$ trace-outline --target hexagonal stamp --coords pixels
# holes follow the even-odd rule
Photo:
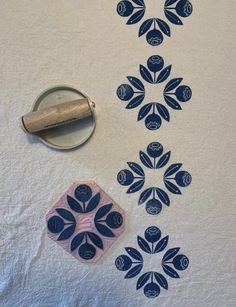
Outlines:
[[[114,242],[125,229],[124,220],[124,210],[119,207],[94,181],[79,181],[72,184],[69,188],[56,203],[46,216],[48,235],[51,239],[55,241],[68,252],[77,259],[82,262],[97,262],[100,258]]]

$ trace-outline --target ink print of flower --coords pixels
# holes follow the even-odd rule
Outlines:
[[[163,43],[164,36],[171,37],[171,30],[169,25],[167,22],[169,22],[175,25],[183,25],[181,18],[189,17],[192,13],[193,7],[190,1],[186,0],[166,0],[163,7],[164,13],[167,20],[166,22],[162,19],[154,17],[146,20],[140,25],[139,30],[139,37],[146,35],[146,42],[152,46],[157,46]],[[117,13],[122,17],[129,17],[129,18],[126,24],[131,25],[135,24],[142,20],[145,14],[146,8],[146,2],[143,0],[132,0],[128,1],[126,0],[124,1],[120,1],[117,5]]]

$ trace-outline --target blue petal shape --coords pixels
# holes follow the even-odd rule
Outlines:
[[[165,15],[168,20],[172,23],[178,25],[183,25],[183,24],[179,17],[170,11],[166,9],[165,10]]]
[[[151,19],[145,20],[141,26],[140,25],[139,33],[139,37],[141,37],[143,35],[149,30],[153,23],[154,19],[152,17]]]
[[[169,122],[170,119],[169,112],[166,107],[161,104],[157,103],[156,106],[157,109],[162,118]]]
[[[173,4],[179,0],[166,0],[165,5],[165,7],[169,6]]]
[[[158,242],[155,247],[154,252],[154,253],[158,253],[164,250],[166,247],[168,243],[169,236],[167,236],[165,237]]]
[[[168,290],[168,283],[166,279],[162,274],[155,272],[154,271],[154,276],[159,285],[163,288],[167,290]]]
[[[140,66],[140,73],[143,79],[149,83],[152,83],[153,85],[154,81],[153,78],[151,74],[147,68],[145,66],[141,65]]]
[[[70,211],[67,210],[62,208],[58,208],[57,210],[56,208],[56,212],[63,218],[68,221],[75,223],[75,219],[73,215]]]
[[[161,31],[166,35],[170,37],[171,35],[170,27],[169,26],[166,22],[162,20],[157,18],[156,21]]]
[[[156,165],[156,169],[158,169],[164,167],[168,162],[170,158],[171,153],[170,151],[168,152],[162,156],[159,160]]]
[[[179,188],[174,184],[168,180],[166,180],[165,178],[164,183],[166,187],[171,193],[180,195],[181,194],[182,194]]]
[[[67,200],[69,207],[73,210],[78,213],[83,213],[82,207],[81,206],[75,199],[68,195],[67,196]]]
[[[169,65],[160,72],[155,82],[156,83],[161,83],[165,81],[169,76],[171,72],[172,65]]]
[[[132,76],[128,76],[127,78],[132,85],[137,89],[144,92],[145,90],[145,88],[142,82],[137,78]]]
[[[138,5],[146,7],[145,6],[144,0],[131,0]]]
[[[140,9],[142,10],[139,10],[131,15],[131,16],[127,22],[127,25],[129,25],[137,23],[143,18],[145,11],[145,9]]]
[[[133,183],[127,191],[128,194],[137,192],[138,191],[143,187],[145,181],[143,179],[141,180],[136,181],[138,182]]]
[[[138,264],[140,265],[137,265],[128,271],[129,272],[125,275],[125,279],[132,278],[138,275],[141,271],[143,267],[143,264]]]
[[[169,197],[166,192],[159,188],[156,188],[156,192],[158,196],[163,203],[168,206],[170,205],[170,201]]]
[[[114,204],[109,204],[105,205],[100,208],[99,209],[96,214],[94,220],[96,221],[100,219],[106,215],[111,209],[113,205]]]
[[[140,105],[143,101],[145,96],[144,94],[141,94],[135,97],[130,101],[126,107],[127,109],[131,109],[135,108]]]
[[[140,110],[138,114],[138,121],[142,120],[150,111],[153,105],[153,103],[149,103],[145,105],[140,109]]]
[[[149,188],[145,190],[141,193],[141,194],[139,198],[138,204],[140,205],[144,203],[150,196],[152,194],[153,188]]]
[[[82,233],[77,234],[73,239],[71,243],[71,248],[70,246],[71,251],[73,251],[79,247],[83,241],[86,234],[86,232],[82,232]]]
[[[163,262],[170,260],[172,258],[179,252],[180,248],[172,248],[168,250],[164,255],[162,261]]]
[[[141,161],[144,165],[145,166],[152,169],[153,168],[154,168],[152,161],[150,159],[147,154],[142,151],[140,151],[140,159]]]
[[[178,274],[174,269],[169,266],[165,264],[162,265],[162,266],[165,273],[169,276],[173,278],[180,278]]]
[[[136,163],[132,162],[127,162],[127,163],[132,170],[137,174],[141,176],[145,176],[145,174],[141,166]]]
[[[177,110],[181,110],[182,109],[180,105],[175,99],[170,96],[165,94],[164,97],[165,100],[168,106],[169,106],[173,109]]]
[[[89,238],[94,245],[101,249],[103,249],[103,243],[100,237],[96,234],[91,232],[87,232]]]
[[[114,233],[106,226],[101,224],[97,222],[95,222],[95,226],[98,232],[102,235],[106,237],[115,237]]]
[[[74,224],[70,226],[65,229],[60,235],[57,239],[57,241],[60,241],[65,240],[71,237],[73,234],[75,230],[76,225]]]
[[[181,168],[182,164],[183,163],[176,163],[178,164],[173,164],[167,168],[167,169],[164,174],[164,177],[168,177],[174,174],[175,173]]]
[[[145,252],[149,254],[153,253],[152,252],[150,247],[147,241],[141,237],[139,236],[137,236],[137,241],[140,248]]]
[[[165,93],[173,90],[174,89],[182,82],[183,78],[175,78],[171,80],[170,80],[165,87],[164,90]]]
[[[143,258],[140,252],[134,248],[130,247],[126,247],[125,249],[130,256],[136,260],[141,261],[142,263],[143,259]]]
[[[98,193],[92,197],[87,206],[85,212],[87,213],[92,211],[96,208],[100,201],[100,193]]]
[[[136,285],[136,290],[137,290],[143,287],[149,279],[152,274],[152,272],[148,272],[146,273],[145,273],[139,277],[139,278]]]

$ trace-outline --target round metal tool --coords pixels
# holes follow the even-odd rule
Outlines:
[[[96,117],[94,109],[95,105],[89,98],[89,97],[80,91],[70,86],[64,85],[56,86],[48,89],[39,95],[35,102],[33,106],[32,112],[44,109],[67,102],[85,98],[89,101],[89,104],[91,108],[91,116],[60,126],[54,127],[50,129],[40,131],[35,133],[41,141],[50,147],[57,149],[66,150],[72,149],[77,147],[86,142],[93,133],[96,125]]]

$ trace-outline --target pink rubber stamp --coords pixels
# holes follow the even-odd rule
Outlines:
[[[94,181],[80,181],[72,184],[47,214],[46,216],[48,232],[48,236],[55,241],[68,252],[77,259],[82,262],[96,262],[114,242],[121,233],[125,230],[124,221],[124,212]]]

